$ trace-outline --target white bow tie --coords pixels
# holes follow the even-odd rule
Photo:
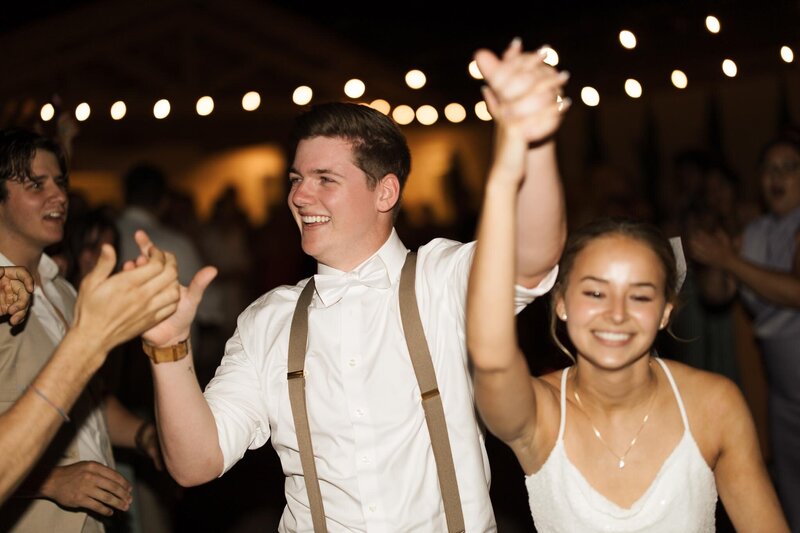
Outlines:
[[[343,274],[318,274],[314,276],[315,286],[316,291],[324,306],[327,307],[336,303],[344,296],[350,286],[359,284],[374,288],[385,289],[391,286],[387,268],[378,255],[356,270]]]

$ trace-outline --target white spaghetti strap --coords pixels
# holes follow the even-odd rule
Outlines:
[[[562,441],[565,429],[566,409],[566,392],[568,372],[570,367],[563,368],[561,380],[560,403],[560,407],[561,411],[560,416],[560,423],[557,441]]]
[[[684,427],[686,431],[689,431],[689,424],[682,398],[677,388],[677,386],[669,369],[665,362],[659,357],[653,358],[659,363],[668,379],[670,383],[679,408]]]

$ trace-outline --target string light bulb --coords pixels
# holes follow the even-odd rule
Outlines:
[[[122,101],[117,101],[110,107],[110,115],[112,119],[116,121],[121,120],[125,116],[127,112],[127,108],[126,104]]]
[[[619,41],[621,45],[625,48],[630,50],[635,48],[637,44],[637,40],[635,34],[628,30],[622,30],[619,34]]]
[[[420,89],[426,85],[427,79],[424,73],[420,70],[414,69],[406,73],[405,77],[405,81],[408,87],[412,89]]]
[[[721,29],[721,24],[718,18],[712,15],[708,15],[705,20],[705,24],[707,29],[710,33],[715,34],[719,33]]]
[[[55,109],[52,103],[47,103],[42,106],[40,112],[40,116],[43,121],[47,122],[53,119],[55,114]]]

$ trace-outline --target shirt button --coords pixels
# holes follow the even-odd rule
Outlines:
[[[374,513],[376,510],[376,505],[372,504],[368,506],[368,508],[370,512]]]
[[[355,367],[357,362],[355,358],[350,358],[348,362],[349,366],[351,367]]]
[[[365,413],[363,409],[357,409],[356,411],[356,415],[359,417],[363,417]]]
[[[368,456],[362,456],[361,461],[365,464],[369,464],[370,462],[370,460]]]

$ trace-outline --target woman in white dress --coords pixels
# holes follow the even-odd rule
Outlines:
[[[657,228],[637,222],[610,220],[594,222],[569,237],[552,294],[553,325],[563,322],[575,351],[573,366],[542,376],[531,376],[527,361],[517,342],[514,304],[516,191],[523,178],[522,164],[511,150],[498,150],[486,188],[470,282],[467,312],[467,341],[474,368],[475,395],[478,409],[489,430],[513,450],[525,474],[534,523],[539,533],[597,531],[714,531],[718,495],[737,531],[785,532],[789,530],[762,459],[752,417],[736,384],[722,376],[658,358],[651,348],[657,333],[667,327],[678,290],[678,273],[672,248]],[[495,117],[503,112],[487,100]]]

